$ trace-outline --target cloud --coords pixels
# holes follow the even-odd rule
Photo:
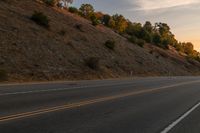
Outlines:
[[[132,1],[133,6],[134,5],[136,5],[140,8],[134,8],[131,10],[154,10],[163,9],[175,7],[185,6],[193,4],[200,3],[199,0],[161,0],[163,1],[159,0],[138,0],[136,1]]]

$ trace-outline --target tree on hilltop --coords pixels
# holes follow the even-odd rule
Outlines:
[[[90,18],[92,14],[93,16],[94,13],[94,9],[92,5],[90,4],[82,4],[79,10],[80,10],[82,16],[86,18]]]
[[[43,0],[45,3],[51,6],[65,7],[68,7],[70,3],[71,5],[73,2],[73,0]]]

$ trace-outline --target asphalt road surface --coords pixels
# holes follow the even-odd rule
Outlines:
[[[30,84],[4,84],[0,85],[0,133],[200,133],[200,77],[152,77],[150,78],[145,78],[106,80],[67,82],[36,83]]]

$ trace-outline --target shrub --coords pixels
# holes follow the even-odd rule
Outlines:
[[[138,41],[137,37],[134,36],[130,36],[132,37],[128,38],[129,42],[134,43],[134,44],[137,43],[137,39]]]
[[[1,69],[0,70],[0,81],[4,81],[7,80],[7,72],[5,70]]]
[[[198,56],[193,58],[195,59],[195,60],[199,62],[200,62],[200,57]]]
[[[81,24],[77,24],[76,23],[75,28],[82,32],[84,32],[82,28],[84,26]]]
[[[46,16],[41,12],[39,12],[35,11],[31,18],[33,21],[39,25],[43,26],[44,27],[49,28],[49,20],[47,16]]]
[[[50,6],[55,6],[56,4],[56,0],[44,0],[45,3]]]
[[[169,44],[170,44],[168,40],[167,39],[163,39],[162,42],[163,43],[159,46],[164,49],[169,49]]]
[[[100,22],[96,19],[92,20],[90,21],[92,21],[92,25],[95,26],[97,26],[99,23]]]
[[[88,67],[94,70],[100,69],[99,68],[99,58],[95,57],[91,57],[87,59],[86,58],[85,62]]]
[[[66,30],[63,29],[57,33],[61,34],[60,35],[64,36],[66,34]]]
[[[94,13],[94,9],[92,5],[90,4],[82,4],[80,8],[79,8],[81,16],[86,17],[84,18],[90,19],[90,16]]]
[[[77,14],[79,13],[79,10],[75,7],[69,7],[68,10],[69,12]]]
[[[113,40],[107,40],[104,45],[109,49],[114,50],[115,46],[115,41]]]
[[[200,56],[198,55],[189,55],[185,58],[189,61],[191,60],[195,60],[199,62],[200,62]]]
[[[145,43],[145,41],[141,39],[140,38],[137,42],[137,43],[140,47],[144,47]]]
[[[153,54],[155,52],[152,50],[148,52],[151,54]]]
[[[162,40],[160,35],[156,33],[153,37],[153,43],[158,46],[161,44]]]
[[[145,41],[141,39],[136,38],[138,37],[133,36],[127,39],[132,43],[136,44],[141,47],[143,47],[145,45]]]
[[[93,26],[97,26],[99,23],[99,22],[96,16],[94,14],[92,15],[91,15],[90,19],[92,23]]]

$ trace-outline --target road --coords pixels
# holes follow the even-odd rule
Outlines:
[[[199,133],[200,131],[200,77],[148,77],[150,78],[145,78],[106,80],[87,81],[65,82],[38,83],[28,84],[4,84],[0,85],[0,133]]]

